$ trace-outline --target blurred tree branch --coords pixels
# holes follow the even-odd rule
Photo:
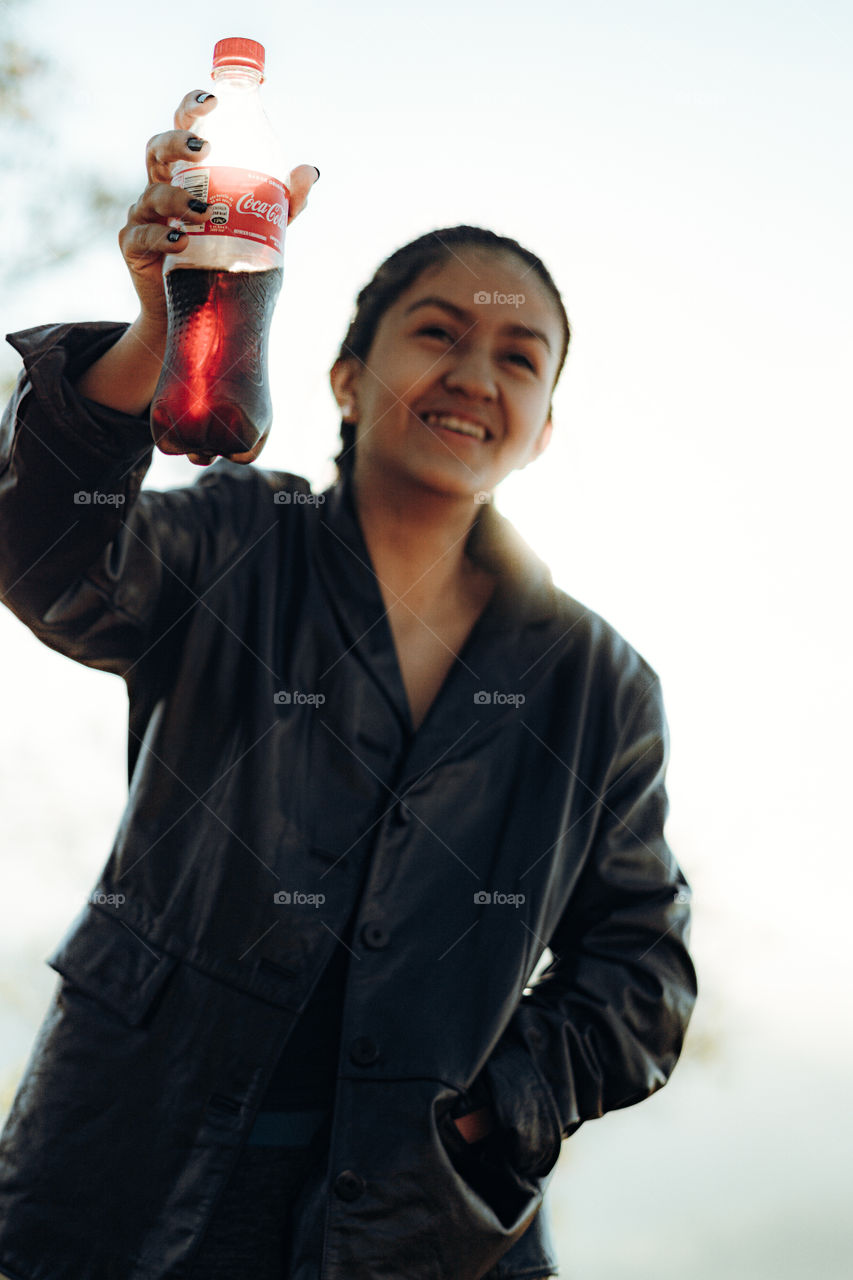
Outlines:
[[[114,176],[80,168],[79,161],[69,161],[59,154],[50,124],[51,114],[62,112],[62,87],[74,78],[68,70],[52,61],[22,33],[20,17],[24,9],[32,13],[37,7],[35,0],[0,0],[3,31],[0,37],[0,163],[4,176],[3,227],[4,253],[0,259],[0,292],[8,309],[17,294],[48,271],[68,263],[98,243],[113,243],[138,192],[116,190]],[[0,395],[5,400],[14,385],[18,359],[7,345],[2,343],[4,353],[0,360]]]
[[[34,112],[25,99],[24,86],[31,83],[45,72],[49,65],[43,57],[26,48],[15,40],[4,37],[0,45],[0,118],[6,126],[10,122],[24,123],[34,121]]]

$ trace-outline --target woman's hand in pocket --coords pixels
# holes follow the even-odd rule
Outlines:
[[[469,1143],[474,1143],[484,1138],[495,1129],[494,1114],[489,1106],[484,1106],[459,1117],[452,1117],[455,1125],[462,1137]]]

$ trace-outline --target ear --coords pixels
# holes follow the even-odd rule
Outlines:
[[[344,419],[356,423],[358,419],[358,401],[357,397],[358,377],[359,370],[355,362],[347,359],[337,359],[330,370],[330,384],[336,401]]]
[[[553,431],[553,424],[551,414],[544,424],[537,439],[531,449],[530,454],[520,469],[522,469],[541,455],[545,450],[550,442]]]

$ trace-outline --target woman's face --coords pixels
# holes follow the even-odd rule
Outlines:
[[[550,397],[562,349],[562,326],[556,303],[526,264],[508,252],[465,247],[441,265],[426,269],[381,317],[365,364],[351,358],[337,363],[331,373],[332,386],[345,418],[356,421],[357,474],[412,481],[449,496],[470,496],[493,489],[510,471],[523,467],[544,449],[551,435]]]

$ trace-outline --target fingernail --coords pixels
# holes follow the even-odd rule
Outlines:
[[[204,140],[193,135],[187,142],[187,148],[194,152],[198,152],[204,147]]]
[[[183,233],[177,229],[172,229],[167,235],[167,240],[172,243],[176,243],[181,237]]]
[[[204,92],[196,95],[195,100],[200,103],[203,103],[209,99],[216,96],[209,92]]]
[[[320,172],[319,167],[318,169],[316,165],[315,166],[311,166],[315,168],[317,174],[317,178],[315,181],[320,179]]]
[[[188,208],[196,212],[201,213],[206,212],[209,207],[208,203],[195,198],[189,200],[188,204]]]

